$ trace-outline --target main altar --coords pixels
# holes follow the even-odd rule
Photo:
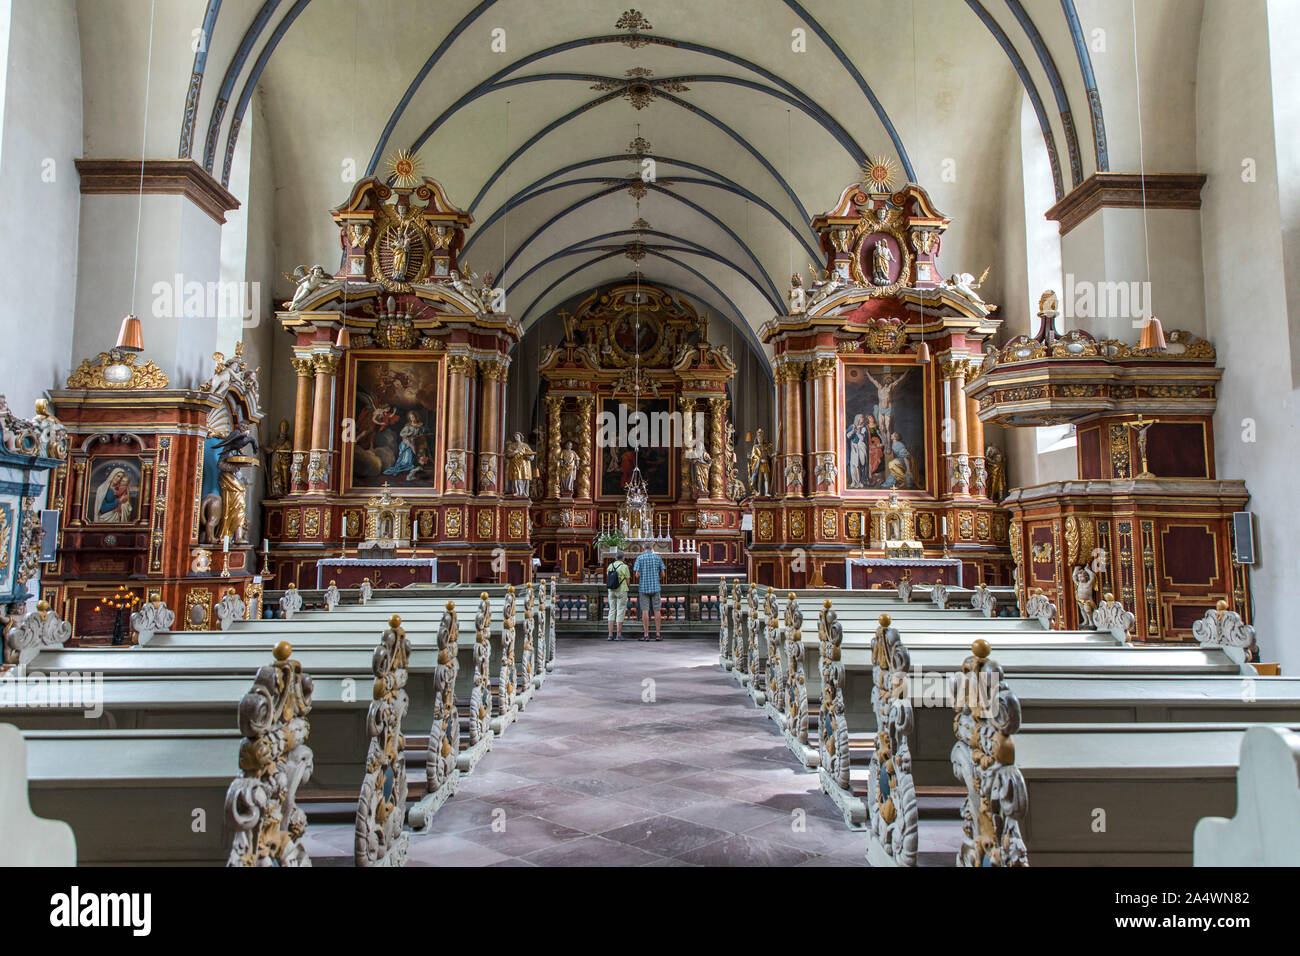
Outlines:
[[[534,537],[542,567],[576,578],[602,559],[596,542],[602,533],[618,527],[633,551],[648,540],[656,551],[671,553],[687,538],[696,545],[694,561],[702,569],[737,572],[743,565],[740,499],[746,494],[737,463],[729,391],[737,366],[728,348],[710,343],[707,319],[681,297],[652,284],[628,282],[594,292],[565,317],[563,342],[543,350],[540,360],[544,415],[544,446],[538,456],[539,478],[533,503]]]
[[[908,560],[921,562],[950,583],[1005,584],[1011,580],[1007,516],[997,500],[1006,492],[1002,450],[985,443],[982,422],[965,387],[1002,322],[978,293],[980,280],[965,272],[943,278],[938,261],[949,220],[936,209],[925,190],[912,182],[895,189],[888,166],[868,167],[865,181],[847,186],[832,209],[812,219],[825,259],[807,280],[801,273],[791,277],[788,312],[765,322],[759,336],[772,349],[779,417],[772,444],[759,435],[750,453],[753,533],[747,561],[750,580],[779,587],[830,586],[896,586]]]

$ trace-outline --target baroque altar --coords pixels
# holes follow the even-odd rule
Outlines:
[[[297,385],[294,422],[285,424],[277,465],[288,477],[264,502],[267,535],[279,585],[313,586],[321,552],[338,554],[341,543],[355,542],[410,551],[418,559],[436,558],[437,579],[450,582],[525,582],[532,575],[528,481],[510,473],[504,436],[505,395],[511,352],[521,334],[491,273],[474,273],[462,255],[472,216],[452,204],[436,180],[418,176],[410,159],[395,164],[392,185],[375,175],[358,182],[344,203],[332,211],[342,253],[336,269],[303,265],[294,270],[295,292],[276,315],[283,331],[292,337],[292,366]]]
[[[978,369],[986,345],[1002,326],[995,309],[978,292],[981,280],[964,271],[943,278],[938,261],[949,222],[916,183],[895,186],[887,163],[865,168],[866,179],[844,188],[833,208],[811,220],[825,258],[807,281],[800,273],[791,277],[788,313],[775,316],[761,327],[760,338],[772,348],[779,419],[771,452],[755,451],[762,473],[752,487],[753,538],[748,559],[749,580],[778,587],[852,586],[850,556],[887,561],[890,553],[957,563],[967,585],[1010,583],[1007,519],[997,500],[1006,485],[1002,451],[985,443],[982,423],[964,384]]]
[[[695,539],[700,566],[718,571],[743,568],[740,498],[745,494],[737,462],[728,391],[737,369],[729,349],[709,342],[708,320],[682,298],[652,284],[627,282],[595,291],[564,316],[564,338],[560,344],[544,348],[539,361],[542,384],[543,444],[533,498],[534,538],[543,567],[577,578],[600,558],[592,541],[605,529],[618,526],[630,540],[651,540],[656,550],[671,552],[673,540]]]

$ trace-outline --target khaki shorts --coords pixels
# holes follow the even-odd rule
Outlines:
[[[617,590],[607,590],[609,605],[609,619],[619,624],[623,623],[626,619],[628,607],[628,593],[627,589]]]

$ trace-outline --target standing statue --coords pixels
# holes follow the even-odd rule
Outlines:
[[[761,428],[756,431],[756,437],[749,456],[749,479],[751,491],[756,495],[770,496],[772,480],[772,457],[773,451],[771,443],[765,440],[764,433]]]
[[[242,422],[235,426],[228,437],[216,447],[218,458],[220,505],[220,530],[214,538],[229,536],[232,544],[248,544],[248,531],[246,482],[239,471],[250,461],[243,453],[245,448],[251,445],[253,453],[258,452],[255,434],[256,425],[252,422]]]
[[[505,453],[508,461],[507,470],[507,479],[511,484],[514,494],[524,497],[530,497],[531,482],[533,475],[533,465],[536,454],[524,439],[521,432],[516,432],[513,440],[506,445]]]
[[[563,491],[573,495],[579,464],[579,456],[573,449],[573,441],[567,441],[559,455],[560,484]]]
[[[709,476],[712,459],[707,450],[700,446],[691,455],[695,493],[697,497],[709,497]]]
[[[1074,568],[1071,575],[1074,586],[1076,603],[1079,615],[1079,627],[1086,628],[1091,627],[1091,617],[1095,604],[1093,598],[1093,589],[1096,573],[1087,565],[1081,565]]]
[[[791,283],[788,296],[789,302],[789,313],[793,315],[806,312],[807,302],[806,292],[803,286],[803,279],[801,273],[794,273],[791,277]]]
[[[289,433],[289,425],[287,420],[282,419],[279,425],[277,437],[267,450],[267,478],[270,497],[281,497],[288,493],[290,486],[290,473],[293,450],[293,445]]]
[[[895,258],[889,247],[883,238],[875,242],[873,248],[873,271],[872,280],[873,284],[882,286],[890,284],[890,268]]]
[[[987,474],[987,493],[990,500],[1001,501],[1007,495],[1007,486],[1005,454],[998,446],[990,445],[985,448],[985,458]]]
[[[724,449],[725,457],[724,476],[726,497],[733,501],[739,501],[745,496],[745,486],[739,477],[738,458],[735,448],[735,426],[729,421],[726,426],[726,435]]]

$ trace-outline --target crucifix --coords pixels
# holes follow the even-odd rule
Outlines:
[[[1147,433],[1150,427],[1161,420],[1155,419],[1145,420],[1140,413],[1135,421],[1123,423],[1129,428],[1133,429],[1137,432],[1139,452],[1141,460],[1142,471],[1133,477],[1141,479],[1148,479],[1156,477],[1148,470],[1147,447]]]

